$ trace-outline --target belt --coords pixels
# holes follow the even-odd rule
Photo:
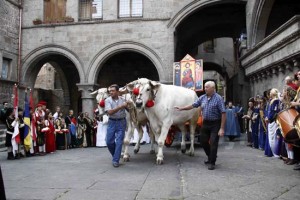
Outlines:
[[[117,121],[124,120],[126,118],[109,118],[109,120]]]
[[[220,119],[216,119],[218,120],[203,120],[203,122],[212,123],[218,122],[222,120]]]

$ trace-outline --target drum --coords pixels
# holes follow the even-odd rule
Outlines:
[[[291,143],[292,143],[300,139],[299,136],[298,132],[295,125],[296,123],[299,127],[300,129],[300,124],[299,114],[295,109],[292,108],[286,109],[278,113],[276,120],[277,124],[279,125],[283,136],[286,142]],[[298,121],[297,123],[296,119],[299,119]]]
[[[297,140],[300,140],[300,115],[299,115],[295,118],[294,123],[294,125],[297,131],[297,135],[295,134],[291,136],[294,141],[298,141],[299,144],[299,141]]]

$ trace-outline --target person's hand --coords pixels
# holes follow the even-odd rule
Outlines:
[[[293,107],[300,105],[299,104],[299,102],[290,102],[292,108]]]
[[[222,128],[220,128],[218,134],[220,137],[224,136],[224,129]]]
[[[122,108],[126,108],[128,104],[127,100],[126,102],[124,102],[121,106]]]
[[[269,121],[267,117],[265,119],[265,123],[267,123],[268,125]]]
[[[177,106],[176,106],[174,106],[175,109],[179,111],[183,110],[179,107]]]

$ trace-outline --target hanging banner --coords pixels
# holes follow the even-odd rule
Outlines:
[[[197,91],[202,91],[203,89],[203,60],[196,60],[189,55],[188,54],[179,62],[174,62],[173,65],[173,84],[179,86],[180,86]]]

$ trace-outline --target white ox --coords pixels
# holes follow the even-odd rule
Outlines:
[[[182,153],[185,153],[186,149],[185,137],[186,133],[186,128],[185,126],[186,122],[189,122],[190,130],[190,137],[191,143],[190,148],[188,154],[193,157],[194,153],[194,136],[198,118],[199,114],[199,110],[195,109],[184,111],[178,111],[173,107],[178,106],[185,106],[194,103],[198,98],[195,92],[192,90],[172,85],[167,85],[154,81],[144,78],[142,78],[127,84],[127,88],[131,91],[135,91],[135,93],[138,93],[135,102],[137,108],[144,111],[150,123],[150,126],[155,135],[155,139],[158,144],[158,151],[156,161],[157,164],[163,164],[163,148],[170,126],[174,125],[178,126],[182,133],[181,149]]]
[[[142,126],[147,125],[148,120],[147,119],[146,115],[142,112],[137,111],[133,102],[130,94],[125,94],[123,95],[122,95],[129,103],[127,107],[126,114],[126,119],[127,127],[125,133],[124,141],[123,145],[124,149],[123,159],[126,163],[127,160],[128,162],[130,157],[128,148],[130,143],[130,140],[134,133],[134,129],[137,129],[139,137],[137,142],[134,148],[134,153],[138,153],[140,148],[140,142],[142,138],[143,134],[143,131]],[[96,99],[98,103],[98,108],[99,114],[100,116],[105,114],[105,111],[103,105],[105,104],[100,105],[102,101],[104,102],[106,98],[110,97],[109,96],[107,88],[101,88],[89,94],[93,95],[97,94]],[[150,152],[151,154],[155,153],[154,148],[153,138],[153,134],[150,128],[149,133],[149,134],[151,138],[151,148]],[[125,87],[123,93],[127,93]]]

